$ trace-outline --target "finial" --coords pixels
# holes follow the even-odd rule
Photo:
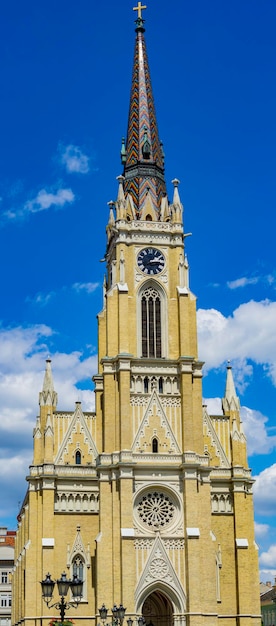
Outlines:
[[[139,32],[144,32],[144,26],[143,28],[144,21],[142,17],[142,10],[146,9],[147,8],[146,5],[142,5],[141,1],[139,0],[138,5],[137,7],[133,7],[133,10],[138,12],[138,16],[136,21],[135,19],[136,26],[137,24],[136,32],[141,31]]]
[[[125,139],[126,138],[122,137],[121,155],[121,163],[124,164],[126,163],[126,154]]]
[[[146,5],[142,5],[141,1],[140,0],[138,1],[138,5],[137,7],[133,7],[133,10],[138,12],[138,19],[142,19],[142,10],[146,9],[147,7]]]
[[[224,398],[222,400],[222,405],[224,412],[231,410],[239,410],[239,400],[237,396],[233,377],[232,368],[231,364],[229,359],[227,362],[227,367],[226,382]]]

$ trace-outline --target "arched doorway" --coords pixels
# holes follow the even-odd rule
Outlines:
[[[142,614],[145,619],[146,626],[173,626],[173,609],[171,601],[161,592],[157,590],[150,594],[146,599],[143,605],[142,610]]]

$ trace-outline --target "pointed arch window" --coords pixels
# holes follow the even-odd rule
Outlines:
[[[73,571],[73,575],[76,575],[79,579],[83,581],[84,579],[84,563],[81,557],[79,555],[75,557],[73,561],[73,568],[72,566]]]
[[[71,576],[72,576],[76,575],[79,579],[83,581],[82,600],[86,601],[87,597],[87,586],[86,582],[87,576],[87,566],[84,559],[82,555],[78,554],[76,554],[73,558],[71,562]]]
[[[78,449],[78,451],[76,451],[75,458],[75,464],[80,465],[81,463],[81,453]]]
[[[153,438],[152,443],[152,453],[158,453],[158,440],[155,436],[155,438]]]
[[[159,292],[153,286],[149,286],[143,291],[141,299],[141,311],[142,333],[142,357],[155,358],[161,358],[162,354],[161,337],[161,300]]]

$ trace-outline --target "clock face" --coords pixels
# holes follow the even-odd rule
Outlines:
[[[165,265],[165,258],[162,252],[156,248],[148,247],[150,248],[145,248],[141,250],[138,254],[137,259],[137,263],[140,270],[144,273],[148,275],[155,275],[159,273],[164,269]]]

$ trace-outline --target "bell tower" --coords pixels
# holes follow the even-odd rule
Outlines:
[[[102,533],[97,549],[98,571],[108,545],[120,570],[117,581],[105,565],[97,590],[99,603],[104,595],[107,579],[110,592],[118,584],[118,595],[130,611],[142,615],[148,623],[160,626],[165,623],[212,624],[220,617],[225,624],[240,612],[239,623],[259,623],[257,553],[252,534],[245,557],[248,579],[247,591],[254,599],[250,609],[244,585],[237,573],[239,540],[236,544],[235,527],[243,516],[253,533],[252,480],[247,466],[245,441],[239,418],[228,405],[229,390],[223,402],[224,414],[230,417],[211,419],[202,407],[202,363],[197,357],[196,299],[189,287],[189,269],[185,248],[184,212],[179,193],[179,179],[173,179],[172,203],[168,198],[165,180],[164,150],[159,136],[145,40],[145,30],[141,2],[138,11],[127,135],[122,141],[121,158],[124,172],[118,178],[117,202],[111,203],[107,228],[106,273],[104,307],[99,316],[99,373],[95,378],[99,428],[102,435],[102,451],[99,457],[99,470],[101,474],[100,516]],[[250,495],[246,514],[236,492],[238,488],[232,476],[236,471],[241,472],[243,489]],[[239,408],[231,372],[228,367],[227,390],[231,387],[237,412]],[[232,598],[229,602],[226,580],[232,578]],[[216,512],[216,498],[224,502],[221,513]],[[113,521],[112,530],[103,510],[108,510]],[[229,607],[229,615],[225,617],[222,602]],[[234,459],[239,460],[239,471],[231,465]],[[239,601],[233,588],[240,585]],[[226,540],[227,531],[231,533],[230,545]]]

